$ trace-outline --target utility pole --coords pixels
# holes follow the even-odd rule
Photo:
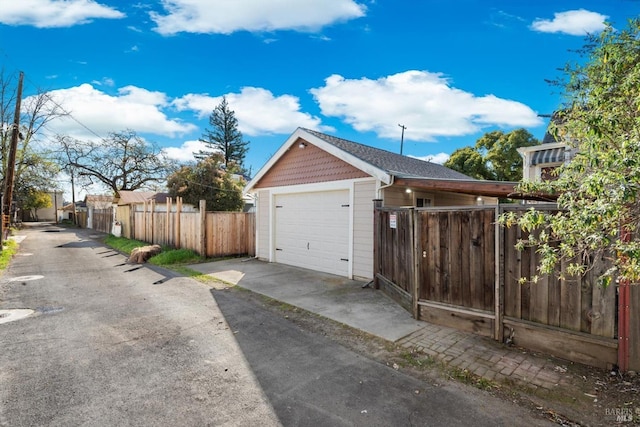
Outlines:
[[[404,132],[406,128],[407,127],[401,124],[398,124],[398,126],[402,128],[401,139],[400,153],[402,156],[403,152],[403,148]]]
[[[76,207],[75,192],[74,175],[74,171],[75,170],[71,169],[71,178],[72,198],[72,208],[74,223],[74,225],[78,225],[77,214]]]
[[[7,170],[5,174],[5,187],[3,197],[4,202],[3,211],[3,225],[9,226],[10,220],[15,174],[15,165],[17,148],[19,136],[19,129],[21,104],[23,81],[24,74],[21,70],[19,77],[13,127],[11,136],[11,140]]]

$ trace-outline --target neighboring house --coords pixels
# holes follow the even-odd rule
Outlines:
[[[121,190],[116,199],[117,206],[129,206],[132,211],[137,212],[142,212],[145,208],[150,209],[151,202],[154,202],[154,211],[159,212],[166,212],[166,204],[169,197],[169,193],[149,191],[137,191]],[[190,204],[182,204],[182,212],[194,212],[198,210],[196,207]],[[175,206],[176,199],[172,199],[172,206]]]
[[[86,203],[83,201],[75,201],[75,211],[74,208],[73,203],[69,203],[62,207],[62,212],[62,216],[61,216],[63,220],[69,220],[74,221],[74,211],[76,215],[87,211]]]
[[[87,209],[107,209],[112,207],[114,203],[114,197],[110,195],[85,195],[84,203]]]
[[[552,180],[556,178],[555,170],[560,166],[574,157],[576,152],[564,143],[558,141],[548,128],[540,145],[517,148],[523,159],[523,180],[531,181]],[[557,115],[554,113],[551,118],[552,122],[558,120]]]
[[[384,207],[412,206],[416,207],[496,204],[498,198],[512,194],[515,183],[476,180],[438,164],[422,161],[299,127],[248,184],[245,191],[254,195],[256,202],[256,256],[261,259],[335,274],[352,278],[371,279],[373,275],[373,219],[374,199],[379,199]]]
[[[51,207],[38,209],[36,213],[37,218],[31,218],[32,212],[22,212],[23,217],[27,214],[28,218],[22,218],[26,220],[46,221],[44,222],[53,221],[59,221],[61,218],[61,211],[64,204],[63,196],[64,196],[62,191],[50,191],[46,193],[48,193],[51,199]]]
[[[114,203],[114,197],[109,195],[86,195],[84,200],[87,211],[86,228],[92,229],[103,228],[106,233],[107,228],[107,224],[99,224],[95,223],[96,211],[103,211],[112,208]],[[105,222],[103,218],[100,222]]]

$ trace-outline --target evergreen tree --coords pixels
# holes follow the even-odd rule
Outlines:
[[[229,108],[226,97],[223,97],[222,101],[219,105],[215,107],[209,118],[209,122],[211,128],[206,129],[200,141],[206,144],[210,150],[197,153],[195,158],[203,159],[215,153],[221,153],[223,157],[223,163],[226,168],[234,166],[242,173],[245,173],[244,164],[244,159],[249,147],[249,141],[244,141],[242,133],[238,129],[238,124],[234,111]]]

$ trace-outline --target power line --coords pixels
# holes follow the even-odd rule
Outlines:
[[[49,95],[48,90],[40,93],[44,96],[64,113],[64,115],[68,117],[90,133],[98,138],[104,142],[106,142],[105,138],[97,133],[97,132],[90,128],[75,117],[74,117],[72,113],[68,111],[54,99]],[[27,77],[26,79],[35,87],[38,88],[39,86],[34,82]]]

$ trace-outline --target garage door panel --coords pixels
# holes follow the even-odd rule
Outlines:
[[[335,191],[277,195],[275,199],[275,242],[276,248],[274,261],[286,264],[348,276],[348,261],[349,243],[349,194],[348,190]]]

